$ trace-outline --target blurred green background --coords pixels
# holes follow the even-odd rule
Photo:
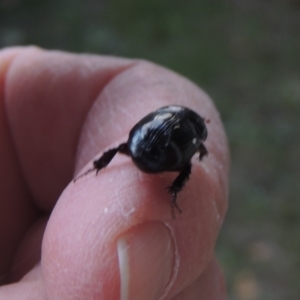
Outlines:
[[[0,47],[33,44],[52,49],[59,49],[77,52],[90,52],[148,59],[172,69],[188,77],[206,90],[214,99],[223,119],[229,137],[232,159],[229,212],[217,246],[217,252],[225,272],[230,300],[300,300],[300,294],[300,154],[300,1],[244,0],[219,1],[139,0],[122,1],[70,0],[35,1],[31,0],[0,0]]]

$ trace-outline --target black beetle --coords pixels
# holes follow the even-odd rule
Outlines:
[[[75,179],[75,180],[95,170],[97,175],[100,170],[108,165],[118,151],[119,152],[130,156],[137,167],[144,172],[149,173],[158,173],[168,171],[175,171],[180,172],[168,190],[172,197],[171,205],[174,216],[174,206],[181,214],[182,210],[178,207],[176,200],[177,196],[187,181],[191,172],[191,158],[198,151],[200,160],[209,153],[203,143],[207,137],[207,129],[205,124],[205,120],[193,111],[185,107],[176,105],[159,108],[159,109],[149,114],[139,121],[130,131],[128,141],[121,144],[117,147],[104,152],[102,156],[93,162],[93,167]]]

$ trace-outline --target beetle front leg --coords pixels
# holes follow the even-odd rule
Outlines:
[[[127,143],[123,143],[117,147],[109,150],[103,153],[103,155],[98,159],[93,162],[93,168],[90,169],[76,178],[75,177],[74,182],[88,174],[96,170],[96,175],[97,175],[99,171],[107,166],[111,161],[118,151],[119,152],[129,155],[128,152],[128,150]]]
[[[177,195],[182,189],[189,178],[189,176],[191,172],[191,168],[192,166],[190,162],[179,174],[173,182],[171,186],[169,187],[168,188],[169,193],[172,195],[172,199],[171,203],[172,213],[173,217],[175,217],[174,208],[176,208],[181,214],[182,212],[182,211],[177,204]]]
[[[94,167],[90,170],[96,170],[96,175],[97,175],[99,171],[107,166],[111,161],[118,151],[124,154],[127,154],[127,148],[128,148],[126,143],[124,143],[115,148],[111,149],[103,153],[103,154],[99,159],[94,161],[93,163]]]

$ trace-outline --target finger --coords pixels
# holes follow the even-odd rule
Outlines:
[[[25,48],[20,47],[0,51],[0,130],[1,152],[0,162],[1,168],[0,195],[0,245],[0,279],[2,283],[10,275],[11,279],[16,279],[28,271],[28,267],[38,259],[40,251],[36,241],[41,239],[37,229],[34,234],[24,234],[32,227],[36,228],[34,223],[40,217],[43,212],[48,211],[53,207],[59,195],[72,177],[77,141],[80,127],[91,104],[106,83],[116,74],[132,63],[128,60],[109,58],[101,59],[90,56],[76,56],[54,52],[47,52],[33,47]],[[45,229],[43,224],[40,229]]]
[[[45,228],[47,224],[48,218],[44,217],[40,217],[29,227],[19,243],[17,248],[14,254],[14,258],[9,272],[8,273],[8,282],[17,282],[35,266],[40,262],[41,256],[41,246]]]
[[[21,300],[19,299],[26,300],[46,300],[45,292],[43,283],[42,279],[41,268],[38,264],[31,272],[29,272],[27,276],[23,278],[20,282],[0,287],[0,300]]]
[[[39,207],[45,210],[51,209],[62,191],[72,177],[78,136],[83,122],[90,107],[107,82],[114,76],[130,65],[130,61],[112,58],[103,59],[90,56],[78,56],[56,52],[48,52],[35,48],[25,48],[12,60],[6,73],[5,82],[5,95],[6,117],[15,151],[17,155],[20,170],[25,178],[29,191]]]
[[[61,196],[48,224],[43,246],[43,270],[49,297],[71,300],[75,293],[79,298],[92,299],[99,297],[106,299],[144,299],[158,298],[164,294],[167,299],[181,291],[199,277],[212,258],[215,241],[226,210],[227,190],[228,155],[226,140],[219,116],[209,98],[196,86],[178,75],[149,63],[141,62],[114,77],[107,85],[91,107],[80,137],[77,159],[80,168],[99,152],[110,146],[126,141],[127,135],[132,126],[141,118],[148,113],[163,105],[178,104],[188,106],[198,112],[206,119],[210,119],[208,126],[209,135],[206,144],[210,155],[200,163],[194,160],[191,178],[186,187],[180,195],[180,206],[184,212],[174,220],[170,213],[170,199],[165,189],[177,174],[153,175],[141,173],[128,158],[117,155],[108,167],[100,172],[97,177],[92,174],[75,183],[71,183]]]
[[[215,259],[213,259],[201,275],[189,286],[177,295],[171,299],[174,300],[227,300],[226,291],[225,282],[224,277],[219,265]]]
[[[25,182],[20,173],[19,162],[16,154],[14,145],[11,138],[9,126],[7,120],[5,96],[6,98],[6,75],[9,69],[10,64],[19,53],[21,49],[13,49],[12,51],[0,51],[0,143],[1,147],[0,164],[0,171],[1,175],[0,184],[0,269],[0,284],[7,281],[10,266],[12,262],[15,250],[20,240],[28,227],[36,217],[37,213],[36,209],[31,203],[31,198]]]

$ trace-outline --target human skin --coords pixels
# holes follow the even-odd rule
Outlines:
[[[78,299],[144,299],[219,300],[226,299],[224,279],[214,255],[214,246],[226,212],[227,204],[227,181],[229,162],[227,142],[220,118],[209,97],[199,88],[184,77],[149,62],[102,56],[78,55],[54,51],[45,51],[34,47],[18,48],[0,50],[0,173],[0,246],[0,300],[25,299],[71,300]],[[193,167],[190,179],[178,196],[178,204],[183,212],[172,219],[170,207],[171,198],[166,189],[178,174],[174,172],[161,174],[146,174],[137,169],[128,156],[117,154],[110,164],[96,176],[93,172],[73,183],[74,177],[92,166],[92,161],[108,149],[126,141],[130,130],[142,117],[160,107],[172,104],[184,105],[194,110],[207,120],[208,138],[204,143],[210,154],[200,162],[197,156],[192,159]]]

